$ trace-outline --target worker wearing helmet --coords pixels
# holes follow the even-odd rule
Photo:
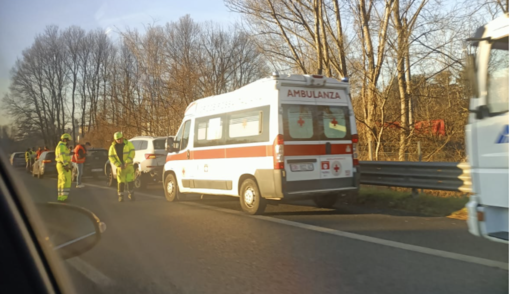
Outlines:
[[[25,153],[26,169],[28,173],[32,172],[31,156],[32,152],[30,148],[29,147]]]
[[[135,149],[132,143],[123,138],[123,134],[117,131],[114,135],[114,141],[109,149],[109,161],[116,167],[116,171],[118,186],[118,201],[122,203],[124,196],[125,190],[127,190],[129,200],[134,200],[134,169],[133,162],[135,154]]]
[[[58,181],[57,185],[58,191],[58,201],[63,202],[67,201],[68,196],[71,189],[71,184],[72,180],[71,173],[72,168],[71,165],[71,161],[70,150],[68,149],[68,145],[71,140],[71,136],[65,132],[61,137],[61,140],[56,147],[55,152],[56,167],[58,174]]]

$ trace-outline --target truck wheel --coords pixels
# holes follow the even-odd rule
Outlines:
[[[174,202],[179,200],[181,199],[181,195],[179,189],[176,178],[173,173],[169,173],[165,178],[164,185],[165,196],[166,200],[170,202]]]
[[[114,185],[115,180],[111,166],[109,169],[108,167],[108,177],[107,184],[110,188],[111,187]]]
[[[320,208],[332,208],[336,203],[338,199],[338,196],[334,195],[326,195],[322,196],[314,196],[313,199],[314,203]]]
[[[249,179],[244,180],[241,186],[240,193],[240,204],[244,212],[252,215],[261,214],[264,212],[267,203],[266,199],[262,198],[260,194],[259,189],[257,183],[253,179],[249,178]]]

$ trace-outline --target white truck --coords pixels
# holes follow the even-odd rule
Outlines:
[[[476,236],[481,236],[493,241],[508,243],[509,220],[509,94],[509,19],[507,14],[479,28],[473,37],[469,39],[476,53],[469,56],[468,62],[472,79],[474,94],[470,101],[470,113],[466,130],[466,146],[468,158],[471,170],[473,195],[467,205],[469,231]]]

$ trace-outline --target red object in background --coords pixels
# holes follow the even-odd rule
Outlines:
[[[430,132],[435,135],[444,136],[446,135],[445,130],[445,125],[444,120],[440,119],[440,120],[423,121],[417,122],[415,124],[415,130],[419,131],[422,133],[428,134],[430,130]]]
[[[423,134],[429,134],[429,133],[440,136],[445,136],[446,134],[445,128],[445,124],[444,120],[440,119],[437,120],[423,121],[416,122],[414,127],[416,132]],[[400,123],[398,122],[386,122],[388,123],[384,123],[384,127],[391,128],[389,129],[397,128],[395,129],[400,129]]]

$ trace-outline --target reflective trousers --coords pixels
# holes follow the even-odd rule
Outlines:
[[[129,164],[126,168],[122,169],[121,168],[117,168],[117,175],[118,191],[118,195],[122,195],[124,191],[125,185],[129,194],[132,194],[134,187],[134,166]]]
[[[58,201],[64,201],[68,199],[69,193],[71,189],[72,176],[70,175],[72,174],[71,170],[66,170],[63,165],[62,163],[57,163],[56,168],[57,166],[58,178],[57,186],[58,190]]]

